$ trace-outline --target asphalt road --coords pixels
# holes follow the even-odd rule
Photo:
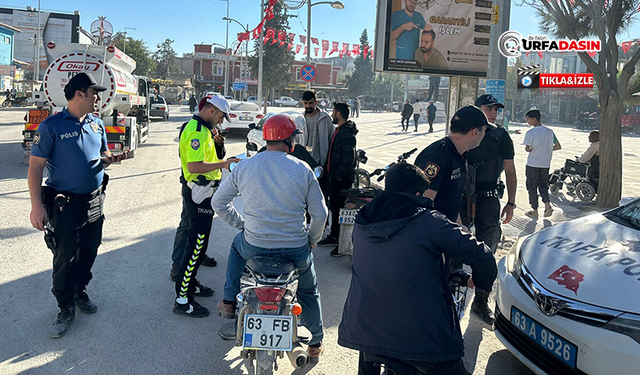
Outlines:
[[[22,163],[21,135],[24,108],[0,109],[0,306],[0,374],[246,374],[237,347],[218,339],[217,331],[226,320],[213,314],[208,318],[196,319],[172,314],[174,286],[169,280],[170,255],[181,208],[177,143],[178,127],[190,117],[186,107],[171,106],[171,122],[152,122],[149,140],[142,145],[136,158],[108,168],[111,179],[107,192],[103,242],[93,270],[94,278],[87,291],[100,308],[95,315],[77,314],[76,320],[65,337],[55,340],[47,336],[57,312],[55,300],[51,293],[51,252],[46,248],[41,233],[32,228],[29,221],[29,198],[26,179],[28,165]],[[280,361],[279,374],[357,374],[357,353],[337,346],[337,330],[350,278],[350,264],[347,258],[330,258],[328,247],[314,249],[325,327],[325,353],[317,365],[294,371],[286,358]],[[443,124],[437,124],[435,133],[400,133],[399,114],[366,112],[356,121],[360,130],[358,147],[366,150],[370,158],[367,168],[371,170],[395,160],[396,156],[414,147],[423,148],[432,141],[444,135]],[[531,373],[501,345],[489,327],[468,314],[462,321],[466,349],[465,364],[474,374],[518,375]],[[216,296],[198,300],[213,311],[221,296],[226,258],[232,238],[237,232],[215,218],[208,253],[220,262],[216,268],[201,267],[198,277],[202,284],[215,288]],[[559,221],[593,211],[593,205],[576,204],[562,197],[553,200],[557,208],[549,223],[525,221],[520,207],[517,211],[519,225],[507,226],[505,248],[513,238]],[[562,127],[555,132],[565,148],[554,160],[556,165],[587,147],[587,134]],[[524,189],[524,153],[516,146],[520,185],[517,203],[521,207],[526,207],[526,193]],[[244,135],[231,135],[227,141],[228,155],[244,153]],[[625,193],[638,194],[638,184],[625,186]],[[637,156],[625,154],[625,162],[637,163]],[[522,141],[523,135],[513,135],[516,145]],[[630,142],[637,143],[637,139],[625,139],[625,148]],[[405,306],[398,306],[398,319]]]

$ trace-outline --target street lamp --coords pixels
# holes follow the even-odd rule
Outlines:
[[[228,56],[226,56],[225,63],[225,76],[224,95],[227,96],[228,94],[228,62]],[[226,31],[226,33],[225,52],[228,53],[228,46],[229,22],[227,22]],[[228,0],[214,0],[217,1],[223,1],[227,2],[227,15],[226,13],[227,19],[229,16],[229,7],[230,1]]]
[[[124,30],[124,42],[123,53],[127,54],[126,53],[126,46],[127,30],[137,30],[137,28],[129,27],[125,27]]]
[[[228,23],[232,21],[238,23],[244,30],[247,34],[249,32],[248,28],[248,24],[246,27],[241,23],[237,20],[232,18],[227,17],[223,17],[223,20],[227,21],[227,23]],[[245,83],[245,92],[248,91],[248,77],[246,78],[244,82],[243,81],[242,59],[240,65],[240,76],[241,82]],[[246,39],[245,58],[247,66],[247,71],[248,69],[248,59],[249,41],[250,40]]]

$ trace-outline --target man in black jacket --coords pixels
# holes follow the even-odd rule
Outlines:
[[[330,140],[327,161],[325,167],[324,194],[329,200],[329,205],[331,213],[331,224],[330,235],[318,243],[318,245],[337,245],[339,236],[339,226],[338,222],[340,209],[344,206],[346,200],[346,196],[340,196],[340,191],[351,187],[355,178],[356,160],[356,135],[358,131],[355,124],[352,121],[348,120],[350,108],[348,104],[341,102],[335,102],[332,115],[334,125],[335,123],[338,127],[334,132]],[[331,252],[332,256],[338,257],[342,255],[338,253],[338,245]]]
[[[462,261],[471,266],[474,274],[467,285],[490,290],[498,272],[491,250],[431,207],[431,199],[422,196],[428,187],[428,180],[423,171],[411,164],[398,164],[390,169],[386,175],[385,192],[375,197],[369,205],[360,210],[353,233],[353,274],[340,325],[338,343],[342,346],[360,351],[359,375],[379,374],[379,368],[374,368],[371,362],[386,363],[399,374],[468,375],[462,361],[464,350],[462,335],[451,292],[446,280],[447,272],[442,255]]]
[[[406,101],[404,105],[401,113],[402,119],[402,131],[408,131],[409,121],[414,111],[413,106],[407,98]]]

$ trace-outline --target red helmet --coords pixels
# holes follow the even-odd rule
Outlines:
[[[267,141],[283,141],[294,135],[302,133],[296,126],[291,117],[285,114],[278,114],[270,117],[263,123],[263,139]]]

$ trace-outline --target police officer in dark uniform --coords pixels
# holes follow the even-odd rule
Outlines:
[[[450,132],[448,136],[431,144],[418,155],[414,164],[425,172],[430,181],[430,185],[424,195],[434,200],[434,208],[442,213],[451,221],[461,224],[459,209],[466,181],[466,159],[468,151],[478,146],[484,137],[485,129],[494,126],[488,122],[486,115],[478,108],[474,106],[467,106],[458,110],[451,120]]]
[[[215,145],[215,138],[217,134],[214,129],[225,117],[229,122],[229,115],[230,107],[228,101],[220,95],[214,95],[206,101],[201,111],[190,120],[184,127],[180,136],[180,157],[183,177],[182,190],[183,203],[188,217],[188,236],[181,264],[177,276],[175,288],[176,296],[173,312],[194,317],[203,317],[209,315],[209,310],[196,302],[194,296],[208,297],[213,295],[213,290],[200,284],[196,279],[198,269],[207,250],[214,213],[211,204],[211,198],[219,185],[222,176],[220,170],[239,160],[235,158],[230,158],[225,161],[219,161]]]
[[[463,224],[469,227],[474,224],[476,238],[484,243],[495,253],[499,241],[501,237],[500,218],[503,217],[505,225],[511,220],[515,206],[515,199],[517,183],[516,172],[513,159],[514,155],[513,143],[507,131],[502,126],[488,129],[479,147],[474,149],[469,152],[468,162],[470,175],[476,176],[470,183],[474,185],[466,191],[468,204],[462,203],[461,214]],[[488,324],[493,324],[494,320],[493,314],[488,305],[489,292],[478,290],[475,295],[471,311],[477,314]],[[499,108],[505,108],[492,94],[479,95],[474,104],[483,111],[491,123],[495,123]],[[504,184],[499,180],[503,170],[505,171],[508,200],[501,213],[500,200],[504,191]]]
[[[58,113],[48,118],[40,124],[35,134],[31,153],[28,180],[31,203],[30,221],[35,228],[45,232],[45,242],[53,253],[53,293],[57,300],[60,311],[50,334],[54,338],[62,337],[75,318],[75,307],[84,313],[91,314],[97,312],[97,305],[87,296],[86,287],[92,277],[91,271],[102,237],[104,193],[108,179],[102,164],[116,162],[126,157],[126,153],[112,154],[108,149],[104,123],[92,113],[98,110],[99,92],[106,91],[105,87],[99,85],[90,73],[78,73],[65,85],[64,92],[69,105]],[[45,186],[41,186],[45,165],[49,173]]]

